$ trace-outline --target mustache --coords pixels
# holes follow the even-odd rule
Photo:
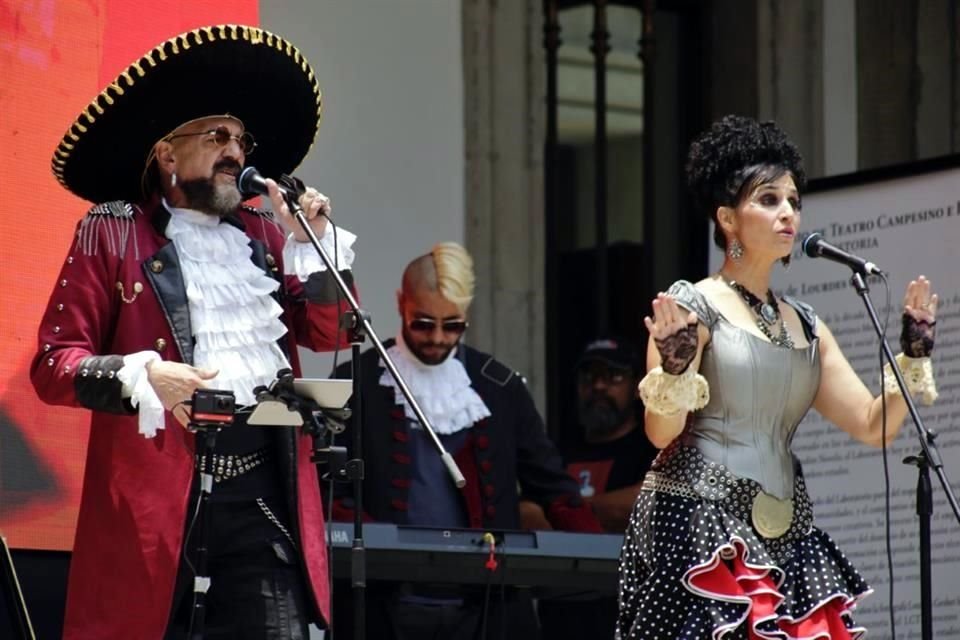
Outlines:
[[[229,159],[225,159],[216,163],[213,167],[213,172],[215,173],[226,170],[231,171],[236,174],[240,172],[242,168],[236,160]]]
[[[604,394],[591,394],[584,399],[583,403],[585,406],[592,407],[598,405],[613,406],[615,403],[612,398]]]

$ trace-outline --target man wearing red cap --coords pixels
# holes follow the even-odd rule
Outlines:
[[[309,151],[319,123],[320,92],[310,66],[290,43],[258,28],[229,25],[197,29],[158,45],[124,71],[81,113],[53,155],[53,173],[68,190],[96,204],[81,221],[42,320],[30,377],[42,400],[93,410],[82,496],[68,590],[64,638],[181,638],[194,624],[191,592],[204,590],[203,582],[194,585],[198,483],[195,436],[183,428],[191,416],[186,404],[199,387],[233,392],[239,409],[232,425],[219,432],[214,452],[209,534],[206,638],[307,638],[309,622],[329,618],[326,556],[316,471],[310,460],[310,439],[291,427],[249,427],[243,407],[255,404],[254,387],[270,383],[281,368],[299,372],[298,345],[319,351],[336,347],[339,310],[331,280],[272,182],[268,181],[275,215],[244,205],[236,177],[254,152],[265,176],[291,172]],[[336,240],[327,225],[329,199],[310,188],[299,199],[313,230],[329,248],[349,282],[354,235],[339,229]],[[270,85],[286,98],[282,105],[250,95],[254,87]]]

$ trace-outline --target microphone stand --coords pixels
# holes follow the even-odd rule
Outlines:
[[[192,417],[188,427],[197,437],[197,451],[200,461],[199,475],[200,485],[197,526],[198,544],[195,551],[195,572],[193,590],[194,596],[189,627],[189,640],[202,640],[205,634],[206,598],[211,582],[208,572],[208,563],[210,536],[211,498],[214,482],[213,455],[217,434],[220,429],[220,425],[207,425],[195,422]]]
[[[941,456],[935,442],[936,434],[925,427],[887,340],[869,294],[862,270],[855,270],[850,282],[863,301],[881,344],[884,355],[890,365],[916,429],[922,452],[917,455],[906,458],[904,463],[917,465],[919,473],[917,492],[917,511],[920,522],[921,596],[921,627],[923,640],[932,640],[932,593],[930,523],[933,506],[929,469],[933,468],[939,478],[945,494],[957,520],[960,524],[960,506],[945,473]]]
[[[334,280],[338,289],[352,310],[351,340],[354,366],[359,366],[359,345],[364,336],[368,337],[436,449],[449,474],[458,488],[465,487],[466,481],[451,454],[446,451],[429,421],[393,362],[372,326],[369,314],[361,308],[311,227],[294,194],[284,191],[284,198],[292,214],[305,233]],[[353,595],[354,633],[355,640],[363,640],[365,636],[365,592],[366,588],[365,551],[362,535],[362,483],[364,474],[361,444],[362,423],[359,418],[359,396],[354,399],[354,415],[351,419],[353,444],[355,458],[347,463],[348,477],[352,481],[354,497],[354,533],[351,557],[351,579]],[[359,371],[354,372],[354,391],[359,389]]]

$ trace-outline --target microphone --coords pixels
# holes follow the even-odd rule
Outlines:
[[[246,166],[237,177],[237,186],[241,193],[245,195],[257,194],[269,196],[269,192],[264,178],[254,166]],[[296,202],[304,190],[301,182],[298,186],[298,179],[287,176],[283,176],[277,183],[280,192],[284,199],[288,201]]]
[[[858,256],[849,253],[827,242],[820,233],[812,233],[802,241],[802,251],[809,257],[820,257],[846,265],[858,273],[869,275],[883,275],[884,273],[877,265]]]

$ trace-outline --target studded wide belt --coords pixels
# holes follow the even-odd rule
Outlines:
[[[782,499],[765,492],[756,481],[736,476],[721,464],[706,460],[698,450],[692,447],[676,445],[671,450],[662,452],[663,460],[659,459],[643,481],[642,490],[660,492],[696,500],[703,499],[717,503],[741,520],[752,524],[757,533],[777,547],[788,544],[809,531],[813,524],[812,508],[801,472],[795,474],[793,499]]]
[[[270,460],[270,451],[266,448],[262,448],[249,453],[232,455],[218,454],[212,454],[212,470],[215,483],[235,478],[249,472],[266,463]],[[200,470],[204,470],[202,456],[195,456],[196,468]]]

